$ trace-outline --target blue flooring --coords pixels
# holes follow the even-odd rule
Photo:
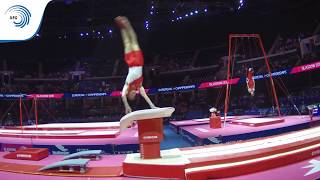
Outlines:
[[[193,146],[190,143],[185,140],[172,129],[168,126],[170,125],[164,125],[164,139],[161,143],[161,149],[168,149],[177,148],[188,147]]]

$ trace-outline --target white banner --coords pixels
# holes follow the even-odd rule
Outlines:
[[[51,0],[1,0],[0,3],[0,43],[28,40],[35,36],[39,29],[43,18],[44,11],[47,5]]]

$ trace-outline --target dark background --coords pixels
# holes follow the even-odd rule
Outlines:
[[[122,56],[122,45],[118,30],[113,22],[113,18],[119,15],[128,16],[137,32],[141,46],[145,53],[147,58],[159,53],[167,52],[174,52],[225,44],[230,33],[258,33],[262,35],[266,47],[268,48],[279,33],[284,37],[297,37],[300,33],[311,34],[319,22],[320,17],[319,8],[319,1],[313,0],[244,0],[244,7],[237,11],[239,2],[234,0],[204,1],[151,1],[137,0],[133,1],[127,0],[55,0],[47,5],[40,31],[40,37],[34,37],[31,41],[0,44],[0,58],[21,61],[44,61],[53,57],[71,57],[90,56],[112,58]],[[203,11],[206,7],[208,11],[178,22],[170,22],[176,16],[170,11],[175,10],[175,14],[183,14],[196,10]],[[99,31],[105,35],[105,39],[98,39],[92,31]],[[89,32],[89,37],[81,38],[80,33]],[[144,28],[146,19],[149,21],[150,30]],[[151,5],[154,5],[154,14],[150,15]],[[112,37],[108,34],[109,28],[113,30]]]

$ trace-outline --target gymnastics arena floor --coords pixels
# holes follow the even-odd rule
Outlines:
[[[170,122],[170,126],[175,130],[178,130],[181,135],[193,145],[197,145],[216,144],[242,140],[251,139],[259,137],[263,137],[299,130],[308,128],[319,123],[320,117],[315,117],[311,123],[309,116],[283,116],[282,118],[284,121],[280,123],[277,123],[260,126],[249,126],[230,123],[226,123],[226,127],[217,129],[211,129],[208,122],[204,124],[194,124],[192,119],[189,126],[188,121],[184,121],[184,125],[178,122]],[[249,120],[252,119],[262,121],[267,118],[248,118]]]
[[[307,160],[281,167],[268,170],[250,174],[234,177],[220,179],[223,180],[237,180],[260,179],[270,179],[293,180],[313,180],[318,179],[320,176],[319,170],[311,174],[307,174],[312,171],[313,167],[305,168],[310,165],[310,161],[314,161],[320,163],[320,158],[319,156],[309,160]],[[31,175],[29,174],[15,173],[3,171],[0,171],[0,175],[1,179],[6,180],[24,180],[28,179],[37,180],[99,180],[103,179],[122,180],[142,180],[146,178],[124,177],[111,177],[107,178],[89,177],[91,178],[85,177],[71,177],[51,176]],[[153,180],[160,179],[158,178],[147,178]]]
[[[255,159],[260,156],[252,152],[258,152],[266,155],[283,153],[287,151],[296,151],[300,148],[312,148],[306,150],[306,157],[282,166],[267,166],[263,169],[251,171],[243,174],[231,173],[230,169],[225,171],[230,175],[225,177],[220,175],[214,178],[225,179],[282,179],[315,179],[320,177],[319,173],[313,170],[320,162],[318,145],[320,145],[320,136],[317,134],[320,130],[317,126],[320,118],[315,118],[311,122],[309,116],[283,116],[283,122],[259,126],[249,126],[228,122],[226,127],[219,129],[211,129],[208,122],[201,124],[194,124],[194,120],[189,120],[191,124],[185,125],[170,123],[171,131],[178,136],[185,139],[195,147],[187,148],[173,148],[162,150],[163,158],[158,161],[148,161],[148,163],[139,160],[139,149],[137,127],[133,127],[119,134],[119,125],[115,123],[87,123],[83,124],[79,123],[74,126],[70,124],[52,124],[33,126],[25,126],[22,130],[17,127],[7,127],[0,129],[0,141],[1,145],[0,160],[0,173],[1,179],[61,179],[98,179],[102,177],[108,177],[116,180],[127,179],[142,179],[133,177],[166,178],[193,179],[192,174],[187,177],[187,172],[201,171],[206,168],[210,168],[211,160],[228,161],[234,161],[236,157],[243,162],[249,157]],[[39,173],[37,169],[62,159],[63,155],[90,149],[102,149],[105,154],[100,161],[90,161],[88,165],[89,171],[83,176],[59,173]],[[13,151],[22,147],[48,148],[51,155],[43,160],[37,161],[15,160],[2,158],[9,151]],[[171,157],[171,176],[161,176],[166,173],[165,168],[155,168],[161,173],[157,176],[150,175],[143,176],[143,172],[136,170],[150,165],[154,168],[158,164],[167,164],[167,157]],[[249,123],[255,121],[260,118],[248,116],[244,118],[230,118],[230,121],[248,119]],[[174,167],[180,166],[178,162],[184,162],[183,168],[179,167],[176,171]],[[238,171],[243,171],[241,165],[232,169]],[[71,137],[85,133],[85,137],[77,138]],[[132,170],[128,171],[128,167],[140,173],[135,174]],[[107,132],[114,135],[106,137]],[[179,129],[180,134],[176,133],[175,129]],[[186,138],[188,132],[192,137]],[[278,162],[276,157],[272,162]],[[196,137],[198,140],[189,140]],[[270,121],[260,117],[261,120]],[[210,144],[210,146],[197,146]],[[213,145],[218,143],[227,143],[223,144]],[[279,162],[283,160],[280,157]],[[247,139],[259,138],[252,140]],[[249,169],[255,166],[250,166]]]

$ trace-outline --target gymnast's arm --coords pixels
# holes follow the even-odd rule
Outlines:
[[[123,87],[121,95],[123,103],[124,103],[125,109],[125,113],[127,114],[131,112],[132,112],[132,110],[129,104],[128,105],[127,97],[128,89],[128,85],[129,84],[125,83],[124,87]]]
[[[148,104],[149,104],[150,108],[155,109],[153,108],[157,108],[152,102],[148,96],[147,95],[143,86],[140,87],[140,92],[141,96],[145,99]]]

